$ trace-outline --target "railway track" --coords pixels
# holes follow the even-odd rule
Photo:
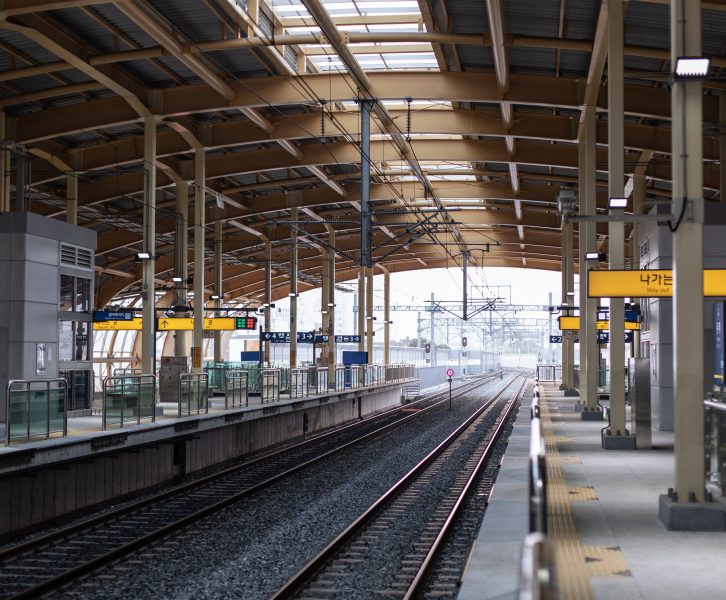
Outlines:
[[[125,506],[0,551],[0,599],[34,598],[69,584],[82,577],[162,539],[172,533],[190,525],[215,512],[348,447],[382,433],[410,419],[448,403],[450,393],[446,390],[346,426],[341,427],[252,460],[225,469]],[[496,375],[476,379],[454,388],[454,397],[462,396],[500,376]]]
[[[449,563],[437,564],[436,560],[463,507],[470,492],[478,487],[480,475],[485,467],[526,382],[525,378],[517,378],[508,383],[387,492],[272,596],[270,600],[286,600],[292,598],[346,598],[381,596],[408,600],[420,597],[436,565],[438,579],[450,584],[454,567]],[[446,472],[445,465],[450,462],[456,464],[453,475]],[[437,596],[442,595],[439,589],[432,592]]]

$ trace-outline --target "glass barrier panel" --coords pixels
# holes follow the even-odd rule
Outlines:
[[[15,439],[27,439],[29,428],[29,414],[28,410],[30,391],[26,389],[22,390],[14,390],[10,389],[9,394],[8,431],[9,435],[7,436],[10,440]]]

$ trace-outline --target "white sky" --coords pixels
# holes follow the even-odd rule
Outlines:
[[[549,294],[552,293],[553,303],[560,304],[561,276],[559,272],[519,268],[505,268],[487,267],[483,269],[470,267],[468,271],[469,293],[469,303],[476,303],[476,299],[497,297],[504,298],[503,302],[515,304],[535,304],[550,305]],[[410,271],[391,274],[391,305],[414,304],[424,306],[434,292],[435,299],[462,303],[463,276],[461,268]],[[298,331],[308,331],[316,329],[321,326],[320,303],[320,290],[301,293],[298,302]],[[353,307],[357,294],[336,291],[336,333],[341,334],[351,334],[355,332],[355,324]],[[391,340],[396,341],[407,337],[416,338],[417,312],[391,312]],[[277,309],[273,314],[273,330],[289,331],[288,318],[289,299],[282,299],[275,304]],[[383,307],[383,275],[375,275],[374,280],[374,305]],[[377,318],[375,331],[383,330],[383,311],[373,313]],[[540,318],[547,318],[548,314],[540,312],[525,315]],[[357,290],[357,279],[343,284]],[[428,322],[429,313],[421,313],[422,322]]]

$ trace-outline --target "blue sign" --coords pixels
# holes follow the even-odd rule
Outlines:
[[[262,332],[262,340],[267,342],[274,343],[290,343],[290,336],[289,332]]]
[[[93,312],[94,322],[123,321],[133,321],[134,317],[134,314],[133,310],[117,311],[97,310]]]
[[[550,335],[549,338],[549,343],[552,344],[558,344],[562,343],[562,336],[560,335]]]
[[[714,351],[713,380],[714,385],[720,386],[724,386],[725,382],[724,378],[726,374],[725,365],[726,352],[724,340],[724,302],[716,302],[713,306],[713,347]]]
[[[597,331],[597,344],[609,344],[609,332],[605,331]],[[633,330],[629,330],[624,332],[624,342],[629,343],[633,342]]]
[[[315,335],[315,332],[297,332],[297,343],[313,343]]]
[[[335,343],[360,343],[361,339],[361,335],[335,335]]]
[[[314,342],[317,344],[327,343],[329,340],[329,335],[327,334],[316,334],[315,337]]]

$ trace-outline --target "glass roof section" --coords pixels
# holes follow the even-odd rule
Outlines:
[[[412,70],[438,70],[438,64],[430,43],[409,43],[404,40],[396,41],[395,35],[423,31],[423,24],[418,2],[414,0],[400,0],[330,1],[323,0],[324,6],[341,32],[366,34],[383,33],[394,36],[393,40],[379,41],[370,41],[366,39],[349,43],[349,47],[356,56],[361,67],[367,71]],[[287,34],[320,34],[319,29],[303,4],[298,0],[267,0]],[[318,71],[323,72],[345,70],[344,64],[329,45],[323,43],[299,45],[301,49]]]

